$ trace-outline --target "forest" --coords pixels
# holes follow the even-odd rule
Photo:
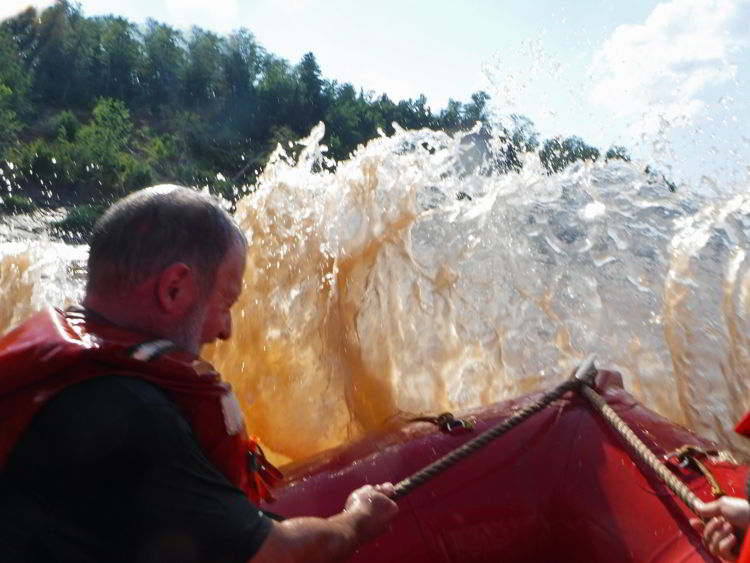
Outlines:
[[[466,103],[451,99],[445,108],[433,112],[424,95],[398,102],[383,94],[357,90],[352,84],[324,77],[312,51],[294,64],[265,50],[247,28],[222,36],[197,27],[183,31],[152,20],[141,26],[115,16],[86,17],[79,6],[63,0],[41,12],[32,8],[0,23],[0,192],[6,212],[27,211],[38,206],[80,206],[76,211],[84,219],[112,200],[140,187],[162,182],[207,187],[231,200],[241,195],[238,186],[251,186],[276,146],[305,137],[319,121],[326,125],[324,142],[333,161],[347,158],[357,147],[380,134],[393,134],[393,122],[406,129],[430,128],[455,133],[472,129],[479,122],[490,131],[489,94],[476,91]],[[523,116],[514,116],[512,130],[492,131],[508,140],[504,171],[521,166],[520,152],[537,151],[549,174],[577,160],[597,160],[603,153],[576,136],[541,140],[531,121]],[[615,146],[604,152],[604,158],[630,159],[626,148]]]

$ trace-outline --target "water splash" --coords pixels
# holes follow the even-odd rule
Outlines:
[[[34,312],[47,305],[61,306],[80,301],[83,293],[83,281],[85,277],[85,265],[88,249],[82,245],[69,245],[50,238],[47,233],[48,228],[65,214],[62,210],[54,211],[37,211],[28,215],[4,216],[0,224],[0,287],[2,291],[0,299],[0,332],[20,322]]]
[[[721,258],[682,247],[689,221],[713,207],[697,196],[673,193],[629,162],[573,166],[561,175],[546,176],[537,162],[528,162],[519,174],[488,174],[485,166],[467,166],[467,143],[433,131],[401,131],[370,143],[333,172],[317,171],[319,133],[311,139],[298,163],[280,158],[265,171],[256,194],[242,202],[237,215],[252,237],[246,293],[239,307],[235,343],[218,345],[212,356],[241,392],[251,426],[279,453],[296,459],[382,425],[397,412],[441,411],[485,404],[556,383],[582,356],[596,351],[601,365],[623,370],[627,388],[652,408],[713,438],[729,440],[731,422],[747,407],[746,394],[706,404],[698,389],[725,381],[714,373],[708,378],[693,359],[680,360],[696,347],[675,335],[702,318],[675,307],[675,273],[681,260],[696,261],[715,275],[693,280],[689,294],[700,303],[705,293],[721,293],[727,268]],[[733,330],[727,353],[701,357],[703,363],[739,367],[740,330]],[[713,312],[714,323],[740,317],[740,310],[732,304]],[[491,142],[478,151],[492,161]],[[710,231],[720,228],[708,218],[701,224]],[[739,217],[744,213],[738,208],[727,213]]]
[[[750,197],[739,195],[709,202],[691,193],[674,193],[630,162],[579,164],[550,177],[532,156],[519,173],[493,173],[491,163],[501,159],[496,139],[478,146],[470,138],[431,131],[401,131],[372,141],[332,169],[321,144],[322,125],[303,143],[296,159],[279,150],[260,177],[256,191],[239,202],[236,215],[251,240],[243,294],[234,311],[234,338],[204,350],[236,388],[250,427],[281,460],[302,458],[388,423],[397,413],[457,410],[489,403],[557,383],[587,353],[598,353],[599,365],[622,370],[627,388],[651,408],[712,438],[747,449],[730,435],[732,423],[749,405],[745,374],[750,358],[745,336],[749,281],[747,231]],[[32,288],[59,281],[31,277]]]

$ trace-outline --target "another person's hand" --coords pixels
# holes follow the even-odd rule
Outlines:
[[[598,369],[594,381],[594,388],[600,393],[605,393],[608,388],[615,388],[624,389],[623,378],[621,373],[616,371]]]
[[[597,369],[592,384],[593,387],[598,393],[603,394],[610,388],[615,388],[624,389],[623,378],[621,372],[610,370]],[[578,368],[576,367],[571,373],[571,377],[575,374]]]
[[[725,496],[715,501],[707,503],[699,510],[699,514],[703,520],[691,519],[690,523],[697,532],[702,535],[705,543],[711,553],[728,561],[736,561],[738,555],[732,551],[738,543],[737,530],[745,531],[750,523],[750,504],[746,499]]]
[[[375,486],[367,485],[360,488],[351,493],[346,502],[344,511],[357,518],[357,533],[363,540],[372,538],[381,533],[398,511],[398,506],[390,497],[394,492],[394,487],[390,482]]]

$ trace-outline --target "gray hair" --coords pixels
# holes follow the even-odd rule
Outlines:
[[[120,200],[107,210],[94,227],[89,250],[87,292],[94,293],[126,291],[175,262],[183,262],[196,270],[201,291],[206,296],[214,283],[217,271],[234,240],[248,246],[245,236],[231,217],[214,198],[191,189],[172,185],[160,185],[137,191]]]

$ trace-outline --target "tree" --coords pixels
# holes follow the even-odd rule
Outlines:
[[[206,103],[210,106],[224,97],[226,90],[223,70],[223,41],[214,33],[193,26],[191,32],[192,36],[188,43],[188,60],[185,78],[185,95],[187,103],[194,108],[204,108]]]
[[[276,124],[284,124],[289,125],[294,123],[293,117],[296,109],[297,80],[293,70],[286,61],[269,54],[262,63],[262,76],[257,86],[258,98],[258,119],[256,120],[255,137],[268,138],[271,127]],[[298,134],[306,134],[308,131],[297,131]]]
[[[0,159],[6,156],[8,149],[15,145],[20,126],[16,118],[16,114],[11,107],[13,94],[12,90],[0,81]]]
[[[326,116],[325,121],[328,126],[328,141],[329,149],[334,158],[341,159],[346,157],[358,146],[374,136],[376,128],[376,123],[366,115],[367,103],[363,95],[358,95],[353,86],[348,84],[336,85],[332,93],[333,97]]]
[[[143,55],[137,38],[138,34],[135,26],[121,17],[107,16],[95,20],[99,29],[99,41],[98,60],[100,71],[98,78],[100,86],[97,90],[97,94],[107,97],[116,98],[130,103],[139,95],[141,83],[141,76],[145,67]]]
[[[102,170],[102,174],[108,185],[116,185],[118,172],[121,162],[121,153],[129,139],[132,129],[132,124],[128,110],[122,101],[102,97],[97,103],[92,113],[93,117],[92,122],[80,128],[76,137],[76,155],[73,159],[80,168],[87,168],[91,165]]]
[[[13,43],[17,51],[17,55],[24,61],[27,69],[31,68],[35,63],[35,59],[38,49],[39,15],[33,7],[29,7],[24,11],[11,18],[9,18],[0,22],[0,33],[4,33]]]
[[[76,64],[69,56],[67,41],[70,34],[69,13],[72,9],[69,5],[60,2],[47,9],[41,14],[37,37],[38,50],[36,60],[34,92],[41,98],[54,104],[63,105],[67,100],[67,96],[71,85],[70,80],[71,68]]]
[[[249,136],[253,133],[258,107],[258,99],[255,84],[260,72],[262,58],[264,54],[262,49],[256,42],[253,34],[244,29],[232,33],[225,42],[225,52],[223,58],[224,79],[226,84],[227,93],[222,119],[232,123],[236,132],[243,136]]]
[[[612,145],[607,151],[605,155],[605,159],[608,160],[617,159],[627,161],[629,162],[631,159],[629,152],[625,147],[617,145]]]
[[[298,110],[295,121],[298,130],[305,131],[323,119],[325,112],[325,107],[323,95],[323,87],[324,83],[321,77],[321,72],[313,53],[307,52],[296,69],[298,77],[297,106]]]
[[[447,106],[444,110],[441,111],[439,118],[441,128],[449,130],[455,130],[461,128],[463,124],[462,113],[462,104],[458,101],[451,99],[449,99]]]
[[[536,150],[539,146],[539,134],[535,127],[534,123],[528,118],[521,115],[514,114],[510,116],[513,123],[512,128],[509,132],[510,142],[517,152],[531,152]]]
[[[276,144],[304,137],[319,120],[326,123],[325,143],[334,158],[341,159],[383,131],[392,135],[394,122],[407,129],[430,128],[458,132],[484,124],[474,135],[488,151],[481,171],[494,174],[522,168],[522,153],[539,150],[539,135],[530,120],[515,115],[507,128],[489,123],[489,94],[476,91],[466,104],[452,99],[442,111],[433,113],[424,95],[402,100],[356,89],[350,84],[325,79],[314,54],[308,51],[295,65],[264,50],[250,31],[242,29],[224,37],[196,27],[186,34],[151,19],[141,28],[120,17],[84,17],[77,4],[59,0],[39,14],[33,8],[0,23],[0,146],[13,166],[0,161],[5,177],[34,195],[60,192],[60,199],[111,196],[155,180],[174,180],[232,193],[232,182],[251,183]],[[600,152],[576,137],[547,140],[538,154],[551,174],[576,160],[597,159]],[[623,146],[609,148],[605,158],[630,158]]]
[[[471,95],[472,102],[463,106],[462,113],[463,123],[468,127],[472,127],[478,121],[479,121],[486,125],[488,123],[489,119],[487,104],[491,97],[485,91],[479,91]]]
[[[233,95],[239,98],[243,98],[249,95],[254,88],[254,83],[259,72],[261,51],[252,33],[245,29],[241,29],[228,37],[224,44],[225,50],[223,62],[224,76],[227,86],[227,90]]]
[[[573,162],[581,160],[589,160],[594,161],[598,159],[600,155],[599,150],[594,147],[588,145],[578,137],[574,136],[563,139],[559,137],[545,141],[542,149],[539,153],[540,159],[549,174],[561,171]]]
[[[4,95],[4,103],[7,109],[21,114],[28,110],[29,106],[28,94],[31,82],[31,77],[20,56],[7,29],[0,27],[0,83],[8,88]]]
[[[64,27],[63,48],[63,57],[68,63],[68,85],[61,106],[71,105],[80,108],[88,108],[106,91],[103,79],[108,75],[107,68],[106,53],[102,46],[102,25],[99,20],[86,18],[78,10],[70,9],[66,16],[67,23]]]
[[[153,113],[158,111],[159,107],[163,105],[175,106],[180,101],[186,65],[186,53],[183,35],[170,26],[148,19],[143,37],[144,59],[143,82],[146,98]]]

